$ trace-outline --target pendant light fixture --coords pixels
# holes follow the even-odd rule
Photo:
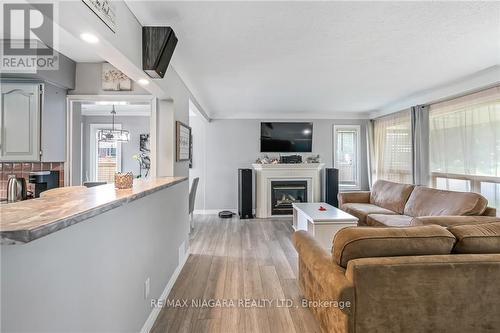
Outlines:
[[[98,137],[98,141],[103,142],[129,142],[130,138],[130,134],[129,131],[125,130],[115,130],[115,117],[116,113],[115,109],[115,105],[113,103],[111,112],[112,118],[112,129],[103,129],[98,132],[99,133]]]

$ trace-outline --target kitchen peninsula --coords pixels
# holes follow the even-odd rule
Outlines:
[[[132,189],[118,190],[111,184],[86,189],[76,188],[35,199],[0,206],[1,264],[1,318],[1,331],[19,330],[24,331],[71,331],[71,327],[78,327],[83,331],[129,331],[131,327],[136,331],[141,331],[152,311],[150,301],[168,292],[187,257],[187,250],[189,236],[188,207],[188,182],[186,177],[163,177],[135,181]]]

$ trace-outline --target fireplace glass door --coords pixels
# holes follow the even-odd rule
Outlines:
[[[272,215],[292,215],[293,212],[292,207],[292,203],[303,202],[307,202],[307,181],[272,181],[271,184]]]

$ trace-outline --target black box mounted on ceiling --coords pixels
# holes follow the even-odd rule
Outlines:
[[[172,28],[168,27],[142,27],[142,52],[143,70],[152,78],[163,78],[165,74],[178,40]]]

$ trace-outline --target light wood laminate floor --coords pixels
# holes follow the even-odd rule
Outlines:
[[[171,301],[179,300],[178,305],[185,299],[191,306],[164,306],[153,327],[151,333],[172,332],[268,332],[276,333],[287,332],[320,332],[319,327],[309,310],[300,306],[301,300],[296,279],[297,275],[297,254],[291,241],[292,230],[291,219],[263,219],[241,220],[237,218],[222,219],[212,215],[196,215],[195,220],[195,229],[191,236],[190,255],[167,299]],[[250,306],[255,304],[247,303],[242,306],[240,300],[257,301],[262,307]],[[203,301],[206,300],[205,307],[195,306]],[[271,305],[264,303],[263,299],[273,301]],[[289,300],[293,300],[293,306],[289,308]],[[206,306],[209,300],[216,303]]]

